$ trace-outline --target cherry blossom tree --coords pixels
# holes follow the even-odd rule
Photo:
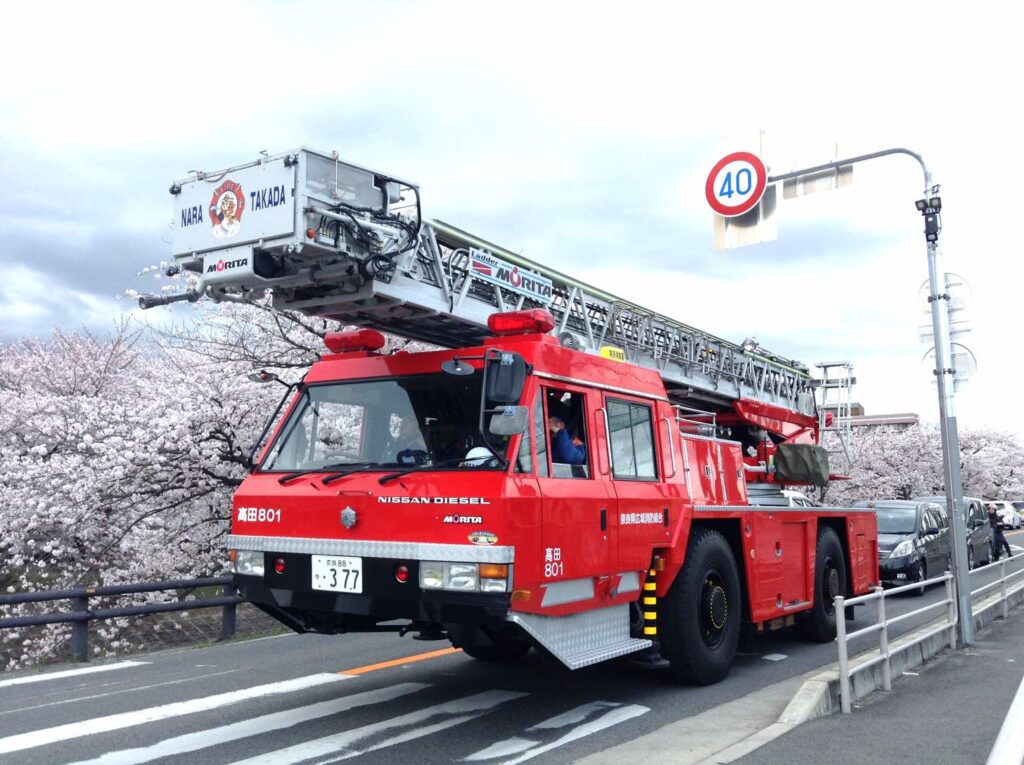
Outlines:
[[[829,504],[842,505],[861,499],[907,499],[917,496],[944,495],[941,438],[937,425],[924,425],[904,428],[884,427],[859,429],[854,435],[853,465],[850,480],[833,481],[827,490],[826,499]],[[966,428],[960,434],[961,472],[964,495],[987,499],[1013,499],[1024,496],[1024,446],[1013,435],[992,430]]]

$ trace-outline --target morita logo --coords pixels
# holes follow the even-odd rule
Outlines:
[[[478,525],[483,522],[483,518],[480,516],[469,516],[454,514],[456,515],[448,515],[443,518],[443,523],[448,524],[467,524]]]
[[[248,259],[245,258],[228,261],[220,260],[207,266],[206,273],[222,272],[222,271],[244,266],[248,264]]]

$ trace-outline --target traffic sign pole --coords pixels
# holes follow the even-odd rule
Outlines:
[[[924,174],[925,198],[919,208],[924,216],[929,275],[930,295],[937,376],[941,435],[947,510],[953,534],[952,558],[951,563],[956,589],[959,637],[962,645],[974,645],[975,639],[968,566],[966,522],[964,512],[959,440],[955,410],[953,376],[948,318],[949,297],[945,284],[945,273],[938,241],[940,229],[937,215],[942,204],[938,197],[939,186],[934,183],[922,156],[905,148],[893,148],[767,178],[769,184],[823,171],[836,169],[864,161],[894,154],[906,154],[918,161]]]

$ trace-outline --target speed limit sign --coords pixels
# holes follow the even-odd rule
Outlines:
[[[747,152],[736,152],[728,155],[715,164],[708,176],[705,187],[706,197],[713,210],[720,215],[726,217],[735,217],[748,212],[758,204],[764,194],[767,183],[767,173],[763,162],[754,154]]]

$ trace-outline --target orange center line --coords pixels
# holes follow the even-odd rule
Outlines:
[[[373,664],[351,669],[343,670],[336,673],[342,675],[356,676],[391,667],[404,665],[416,662],[437,658],[455,653],[462,652],[460,648],[448,647],[450,648],[441,649]]]

